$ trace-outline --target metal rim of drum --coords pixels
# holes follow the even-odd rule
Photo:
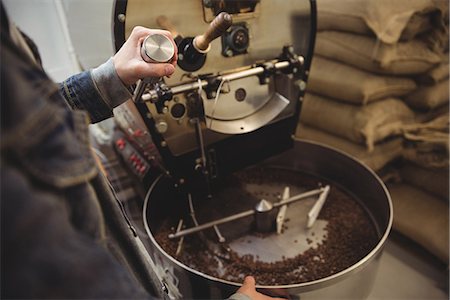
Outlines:
[[[257,285],[256,288],[263,289],[300,289],[304,292],[312,291],[321,288],[330,286],[344,280],[349,276],[358,271],[363,265],[367,264],[379,254],[382,250],[391,230],[393,222],[393,207],[390,195],[386,187],[380,178],[366,165],[347,154],[335,148],[318,143],[309,141],[304,141],[296,139],[297,142],[304,143],[314,146],[323,148],[327,151],[333,151],[339,155],[351,161],[356,166],[360,167],[377,182],[382,189],[387,200],[389,215],[386,227],[383,231],[377,244],[368,254],[352,266],[332,275],[317,280],[301,283],[286,285]],[[181,268],[193,273],[201,277],[211,281],[233,286],[240,287],[238,283],[214,277],[191,268],[175,259],[164,250],[156,241],[150,229],[147,219],[148,204],[151,193],[163,176],[161,174],[151,185],[146,195],[143,208],[143,220],[146,232],[153,245],[171,261]]]

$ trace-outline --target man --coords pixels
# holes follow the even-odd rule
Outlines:
[[[154,33],[164,34],[173,39],[167,31],[136,27],[120,50],[104,64],[95,69],[78,74],[57,85],[50,80],[41,67],[37,51],[9,20],[1,2],[1,162],[1,298],[152,298],[141,284],[155,279],[153,271],[149,268],[143,249],[130,224],[129,228],[90,151],[87,127],[89,122],[97,122],[112,116],[112,109],[131,97],[129,86],[141,78],[170,76],[175,70],[176,56],[170,63],[152,64],[143,61],[140,55],[140,46],[145,37]],[[273,299],[256,292],[253,277],[246,277],[243,287],[229,299]],[[135,257],[134,266],[128,266],[129,262],[122,258],[131,253]],[[105,222],[113,232],[107,232]]]

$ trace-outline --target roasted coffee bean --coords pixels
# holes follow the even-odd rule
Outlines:
[[[260,285],[283,285],[307,282],[326,277],[346,269],[358,262],[372,250],[380,240],[375,226],[363,206],[348,193],[337,186],[318,178],[292,171],[273,168],[269,169],[258,167],[238,172],[223,182],[214,192],[215,197],[223,198],[223,206],[217,212],[205,207],[200,207],[196,212],[200,221],[205,216],[211,218],[218,218],[242,211],[243,203],[255,203],[264,195],[270,195],[267,191],[261,190],[250,193],[242,188],[243,183],[255,185],[275,184],[281,186],[299,187],[305,189],[314,189],[321,185],[331,184],[331,190],[318,218],[329,222],[325,227],[326,233],[324,241],[292,258],[283,256],[281,261],[271,262],[260,261],[259,256],[247,255],[241,256],[232,250],[228,251],[225,259],[210,250],[201,235],[191,235],[185,237],[182,253],[177,257],[179,261],[196,270],[212,276],[235,282],[242,282],[244,275],[252,274]],[[172,232],[178,221],[169,219],[162,224],[155,237],[160,246],[170,255],[175,257],[175,253],[178,245],[178,240],[168,240],[168,234]],[[277,233],[261,233],[249,232],[245,234],[263,238]],[[279,201],[279,194],[270,194],[272,201]],[[314,241],[310,238],[305,238],[306,243],[311,245]],[[283,226],[282,234],[288,227]],[[311,237],[317,236],[312,232]]]

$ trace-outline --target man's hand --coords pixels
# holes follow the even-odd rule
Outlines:
[[[256,291],[255,285],[255,281],[254,277],[250,276],[246,276],[244,280],[242,287],[237,290],[237,293],[240,293],[245,295],[249,297],[253,300],[284,300],[281,298],[275,298],[264,295]]]
[[[158,77],[169,76],[174,73],[177,59],[177,48],[169,31],[144,28],[146,27],[136,26],[129,37],[119,50],[113,57],[113,62],[119,77],[125,85],[130,85],[135,83],[140,79],[150,77]],[[151,34],[155,34],[156,33],[166,35],[173,42],[175,49],[175,55],[170,63],[149,63],[144,61],[141,56],[140,49],[143,42],[146,37]]]

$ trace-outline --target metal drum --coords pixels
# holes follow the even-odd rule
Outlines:
[[[344,190],[355,198],[358,203],[366,210],[368,217],[377,230],[378,239],[372,249],[363,257],[347,268],[329,276],[315,280],[300,283],[276,285],[257,285],[258,289],[265,294],[283,296],[289,299],[325,299],[329,298],[354,299],[364,299],[369,295],[375,277],[380,256],[385,242],[391,229],[393,217],[391,199],[384,185],[377,175],[359,162],[345,154],[325,146],[306,141],[296,140],[293,148],[279,155],[262,162],[257,166],[281,168],[304,174],[308,174],[323,179]],[[145,200],[144,209],[144,221],[147,233],[151,241],[151,254],[155,262],[163,267],[164,281],[168,288],[170,297],[185,299],[205,299],[226,298],[240,286],[241,282],[235,282],[221,279],[215,276],[208,275],[186,265],[167,253],[156,240],[156,236],[165,220],[184,214],[190,210],[185,203],[179,200],[180,196],[172,181],[160,176],[152,185]],[[257,246],[253,245],[255,253],[259,251]],[[231,238],[227,243],[234,243]],[[224,236],[229,239],[229,234]]]

